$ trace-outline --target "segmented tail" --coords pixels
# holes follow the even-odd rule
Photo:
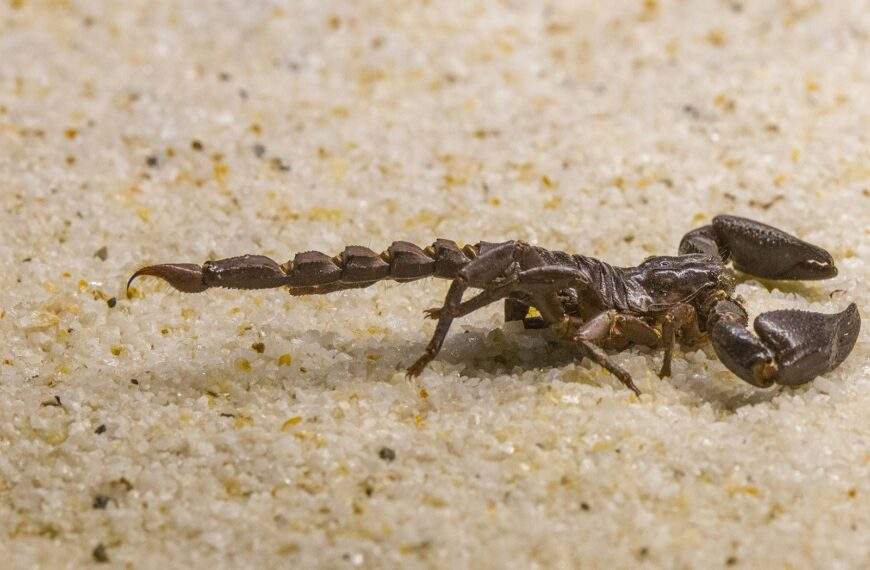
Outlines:
[[[432,276],[449,279],[454,279],[463,267],[493,244],[482,242],[474,246],[468,245],[461,248],[452,240],[439,239],[424,249],[410,242],[396,241],[385,251],[377,253],[364,246],[348,246],[339,254],[333,257],[318,251],[310,251],[296,254],[293,260],[280,265],[270,258],[259,255],[247,255],[207,262],[201,266],[187,263],[171,263],[144,267],[135,272],[128,282],[128,286],[139,276],[148,275],[162,278],[175,288],[184,292],[200,292],[212,287],[222,287],[238,289],[257,289],[287,286],[292,295],[324,294],[341,290],[366,287],[384,279],[406,282]]]
[[[467,245],[461,248],[454,241],[439,239],[424,249],[412,243],[404,241],[393,242],[385,251],[378,253],[364,246],[348,246],[339,254],[333,257],[317,251],[311,251],[296,254],[293,260],[281,266],[287,277],[287,284],[292,295],[323,294],[345,289],[367,287],[381,280],[392,280],[400,282],[407,282],[432,276],[442,278],[453,279],[463,267],[478,255],[480,244],[476,246]]]

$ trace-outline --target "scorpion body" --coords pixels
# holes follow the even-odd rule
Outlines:
[[[595,258],[550,250],[518,241],[460,246],[442,238],[425,248],[399,240],[379,254],[363,246],[348,246],[336,257],[315,251],[299,253],[284,265],[262,255],[249,255],[208,262],[202,265],[179,263],[146,266],[134,273],[129,282],[143,274],[160,277],[182,292],[200,292],[212,287],[247,289],[286,287],[292,295],[326,294],[337,291],[365,287],[382,280],[408,282],[432,276],[452,280],[443,306],[426,310],[426,316],[439,321],[424,354],[408,370],[409,376],[418,375],[438,353],[453,321],[495,301],[503,300],[506,321],[522,321],[527,328],[556,327],[583,356],[606,368],[634,392],[639,393],[629,374],[608,357],[607,350],[621,350],[636,344],[665,350],[659,376],[669,376],[674,343],[693,346],[708,338],[721,361],[734,373],[754,386],[799,385],[835,368],[846,358],[857,340],[861,320],[854,304],[833,316],[790,309],[761,314],[754,322],[755,335],[749,328],[747,313],[734,293],[735,276],[728,263],[749,274],[770,279],[826,279],[838,273],[829,252],[770,226],[743,218],[723,215],[684,236],[676,256],[654,256],[633,267],[616,267]],[[462,301],[468,288],[481,290],[477,295]]]

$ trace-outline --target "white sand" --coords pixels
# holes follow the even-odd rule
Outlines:
[[[725,211],[774,223],[831,251],[841,271],[836,279],[771,290],[751,280],[739,286],[753,313],[787,306],[834,312],[853,300],[870,317],[870,6],[867,1],[709,2],[404,2],[199,2],[6,0],[0,8],[0,567],[77,567],[103,557],[118,567],[505,567],[714,567],[866,568],[870,563],[870,373],[867,325],[852,355],[839,369],[798,390],[756,390],[726,371],[709,350],[676,355],[672,380],[655,377],[661,355],[634,350],[616,356],[645,392],[639,400],[596,366],[575,364],[538,334],[502,324],[498,306],[455,324],[443,354],[416,383],[401,372],[421,352],[433,328],[421,310],[440,303],[447,283],[388,284],[327,297],[292,298],[280,290],[183,295],[153,280],[138,281],[135,299],[122,298],[125,278],[145,262],[193,261],[257,251],[283,261],[301,249],[338,253],[346,242],[383,248],[396,238],[428,244],[437,236],[469,242],[516,238],[630,265],[653,253],[673,253],[682,233]]]

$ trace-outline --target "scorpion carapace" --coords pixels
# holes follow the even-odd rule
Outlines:
[[[135,272],[129,281],[143,275],[158,276],[182,292],[200,292],[212,287],[243,289],[287,287],[292,295],[322,294],[369,286],[382,279],[405,282],[433,276],[452,280],[443,306],[425,311],[428,318],[437,319],[435,331],[422,356],[408,368],[408,376],[418,376],[439,351],[453,320],[502,299],[506,321],[522,321],[527,328],[557,327],[579,354],[606,368],[634,392],[639,393],[629,374],[608,357],[607,350],[620,350],[638,344],[665,351],[659,376],[669,376],[674,341],[690,347],[708,339],[722,363],[738,376],[757,387],[800,385],[834,369],[847,357],[857,340],[861,322],[855,303],[836,315],[793,310],[778,310],[758,315],[750,331],[747,312],[734,294],[735,277],[727,263],[748,274],[768,279],[811,280],[830,278],[838,274],[830,253],[776,228],[752,220],[721,214],[709,224],[684,235],[676,256],[653,256],[634,267],[617,267],[590,257],[549,250],[519,241],[458,246],[455,242],[439,239],[424,249],[400,240],[380,254],[361,246],[348,246],[334,257],[315,251],[296,254],[293,260],[281,265],[265,256],[249,255],[207,262],[202,265],[172,263],[145,267]],[[468,300],[462,298],[468,288],[482,290]]]

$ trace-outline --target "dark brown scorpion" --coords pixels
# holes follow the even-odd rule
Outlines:
[[[861,320],[854,302],[837,315],[793,310],[778,310],[758,315],[750,331],[747,312],[734,294],[735,274],[725,265],[730,261],[736,269],[757,277],[781,280],[816,280],[834,277],[838,272],[830,253],[778,229],[740,216],[719,215],[709,224],[684,235],[677,256],[652,256],[635,267],[616,267],[594,258],[549,250],[519,241],[458,246],[454,241],[439,239],[424,250],[409,242],[397,241],[380,254],[362,246],[348,246],[335,258],[314,250],[296,254],[293,260],[281,265],[266,256],[247,255],[198,264],[174,263],[148,266],[134,272],[128,284],[141,275],[158,276],[180,291],[194,293],[213,287],[248,289],[288,287],[291,295],[322,294],[369,286],[383,279],[406,282],[432,276],[453,280],[442,307],[426,310],[426,316],[439,321],[424,354],[406,370],[409,376],[417,376],[439,352],[453,320],[504,298],[505,321],[522,321],[527,328],[558,327],[580,354],[607,369],[635,393],[640,393],[628,373],[608,358],[606,350],[622,350],[635,343],[665,350],[659,376],[669,376],[675,339],[688,347],[709,339],[720,360],[737,376],[757,387],[800,385],[834,369],[847,357],[857,340]],[[464,302],[462,297],[468,287],[483,290]]]

